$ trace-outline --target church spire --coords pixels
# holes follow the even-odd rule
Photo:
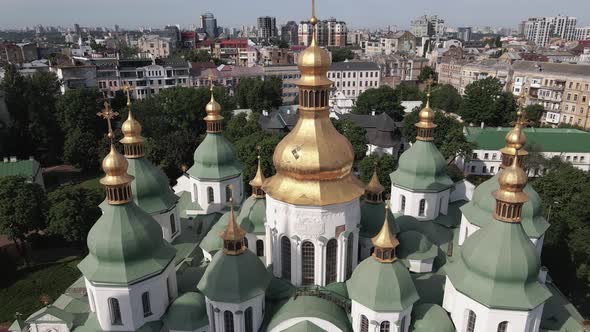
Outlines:
[[[246,249],[244,242],[246,231],[240,227],[236,220],[233,203],[233,198],[230,198],[230,211],[229,220],[227,225],[225,229],[220,233],[220,237],[223,239],[224,245],[224,253],[228,255],[238,255],[243,253]]]
[[[523,192],[528,180],[527,175],[521,167],[519,161],[520,157],[517,151],[512,161],[512,165],[504,169],[500,175],[498,180],[500,188],[493,193],[496,200],[496,207],[494,213],[494,218],[500,221],[509,222],[520,222],[522,215],[522,205],[528,201],[527,194]]]
[[[124,147],[124,154],[126,158],[140,158],[144,156],[144,138],[141,136],[142,128],[141,124],[134,118],[131,106],[130,89],[129,85],[125,85],[123,89],[126,92],[127,98],[128,118],[122,125],[121,129],[123,133],[124,137],[120,141]]]
[[[128,203],[132,198],[130,183],[134,178],[127,173],[128,164],[127,160],[116,150],[114,143],[114,134],[112,128],[111,120],[119,114],[112,110],[109,103],[105,101],[103,110],[96,114],[106,120],[108,125],[108,137],[110,141],[110,151],[102,162],[102,167],[105,173],[104,177],[100,179],[100,183],[104,185],[106,189],[107,202],[112,205],[120,205]]]
[[[223,131],[222,126],[222,120],[224,119],[221,115],[221,105],[215,100],[214,96],[213,73],[211,69],[208,77],[210,84],[210,100],[206,107],[206,111],[207,115],[204,119],[207,125],[207,133],[220,133]]]
[[[256,197],[257,198],[263,198],[265,197],[265,193],[261,186],[263,186],[266,179],[265,178],[261,168],[260,145],[256,148],[258,149],[257,162],[257,171],[255,176],[249,183],[252,188],[252,195]]]
[[[431,76],[427,81],[428,88],[426,105],[419,113],[419,122],[415,124],[417,130],[417,134],[416,139],[423,141],[434,141],[434,128],[438,127],[434,123],[434,111],[430,108],[431,87],[434,82]]]
[[[395,253],[395,248],[399,245],[399,241],[393,233],[391,232],[388,219],[389,209],[389,202],[385,206],[385,217],[384,222],[382,228],[378,234],[372,238],[372,242],[374,247],[373,257],[377,260],[383,263],[388,263],[392,262],[396,260]]]
[[[526,141],[526,136],[523,131],[524,127],[526,124],[526,119],[524,107],[524,102],[525,96],[523,92],[519,98],[519,109],[517,112],[517,118],[514,123],[514,128],[508,132],[505,138],[505,147],[500,150],[502,157],[502,161],[501,168],[508,168],[512,163],[512,161],[516,154],[520,155],[519,162],[521,167],[524,157],[529,154],[524,148]]]
[[[369,182],[365,188],[365,198],[367,202],[372,203],[382,203],[383,201],[382,193],[384,192],[385,188],[380,182],[378,178],[377,171],[377,164],[375,161],[374,167],[374,171],[372,176]]]

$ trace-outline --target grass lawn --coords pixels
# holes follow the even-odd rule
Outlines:
[[[100,179],[100,177],[96,177],[82,182],[76,186],[81,187],[87,189],[98,189],[102,190],[104,189],[103,185],[101,185],[99,181]]]
[[[0,288],[0,325],[8,325],[13,321],[15,312],[19,312],[23,314],[23,319],[42,307],[42,305],[39,300],[40,296],[45,294],[49,296],[52,302],[60,295],[75,281],[82,275],[76,266],[82,260],[77,257],[70,257],[57,262],[33,267],[19,271],[20,275],[17,281],[5,288]]]

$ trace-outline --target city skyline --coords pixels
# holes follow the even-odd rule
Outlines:
[[[257,16],[273,16],[277,18],[277,23],[283,24],[290,20],[299,21],[309,17],[310,7],[306,2],[287,2],[278,7],[272,0],[260,0],[249,2],[200,0],[196,3],[189,0],[175,0],[164,3],[156,0],[144,0],[141,7],[134,3],[109,0],[101,0],[101,5],[91,10],[86,6],[72,6],[79,3],[72,0],[56,0],[49,3],[39,3],[34,0],[4,0],[2,13],[0,13],[0,28],[5,29],[30,27],[38,24],[50,26],[72,26],[75,22],[85,26],[113,26],[117,24],[123,28],[156,27],[172,24],[179,24],[186,27],[192,24],[198,27],[199,17],[203,12],[212,12],[218,20],[219,27],[236,27],[244,25],[255,25]],[[590,2],[583,0],[573,0],[565,2],[558,2],[550,0],[539,0],[532,6],[526,1],[497,0],[493,2],[461,0],[443,3],[433,0],[398,5],[389,0],[368,0],[361,2],[347,1],[344,6],[342,1],[332,0],[319,0],[317,4],[317,13],[320,18],[334,17],[346,21],[354,28],[370,28],[385,27],[389,25],[407,28],[411,19],[424,14],[435,14],[441,16],[449,26],[478,26],[515,27],[521,21],[532,16],[551,16],[559,14],[575,16],[578,20],[578,26],[590,26]]]

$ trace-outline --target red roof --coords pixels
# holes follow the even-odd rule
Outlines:
[[[203,69],[216,68],[217,66],[212,62],[192,62],[191,64],[191,68],[194,69]]]

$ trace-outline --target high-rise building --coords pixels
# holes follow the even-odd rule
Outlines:
[[[276,17],[264,16],[257,19],[258,35],[260,39],[268,41],[272,38],[277,36]]]
[[[551,36],[556,36],[566,40],[574,40],[575,36],[577,19],[574,17],[560,15],[553,17],[530,17],[524,24],[524,34],[526,39],[534,42],[539,46],[544,46],[548,43]]]
[[[584,27],[576,28],[574,34],[574,39],[577,40],[590,40],[590,26],[586,26],[588,27]]]
[[[423,15],[412,20],[410,24],[410,32],[419,38],[421,37],[442,36],[445,32],[445,23],[444,19],[440,18],[436,15]]]
[[[205,13],[200,16],[200,20],[201,30],[205,33],[206,33],[209,38],[214,38],[217,36],[218,32],[217,21],[212,13]]]
[[[317,42],[320,46],[335,47],[342,47],[346,45],[347,37],[347,27],[345,22],[332,18],[328,20],[318,20],[317,24],[315,28],[317,32],[317,37],[316,35]],[[312,38],[312,30],[313,32],[312,24],[308,21],[303,21],[299,24],[298,33],[298,39],[300,45],[306,46],[310,45]]]
[[[458,28],[457,29],[457,37],[467,42],[471,40],[472,28],[470,27],[460,27]]]
[[[298,45],[298,24],[294,21],[289,21],[289,22],[281,27],[281,39],[291,45]]]

